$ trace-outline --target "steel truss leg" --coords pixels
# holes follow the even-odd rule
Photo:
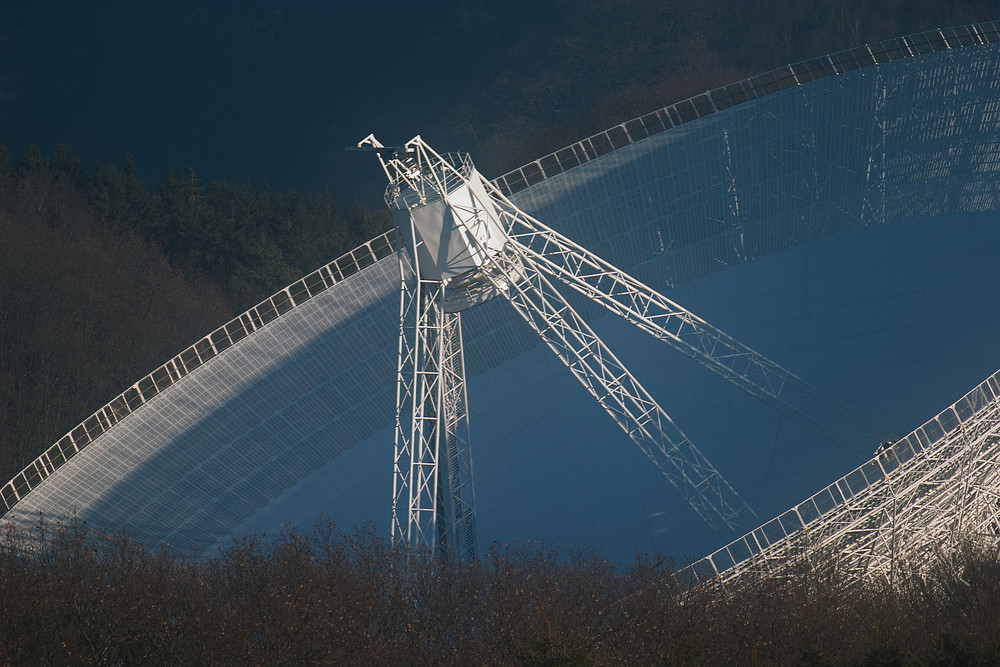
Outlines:
[[[691,358],[861,460],[868,460],[875,445],[888,438],[862,417],[784,368],[582,247],[519,210],[499,193],[494,191],[494,199],[509,236],[543,271]],[[861,449],[846,434],[870,437],[872,448]]]
[[[411,553],[429,553],[446,559],[475,557],[476,545],[474,498],[460,313],[445,313],[442,306],[443,288],[439,282],[402,279],[401,283],[399,352],[397,382],[396,434],[395,438],[392,537],[394,544],[404,544]]]
[[[491,278],[521,316],[536,332],[693,508],[712,528],[720,532],[735,529],[753,516],[753,512],[677,426],[531,261],[512,246],[508,251],[493,258],[502,275],[491,274]]]

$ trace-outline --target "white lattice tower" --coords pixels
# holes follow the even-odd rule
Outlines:
[[[474,557],[476,547],[473,493],[462,351],[460,314],[445,312],[441,302],[443,288],[435,281],[405,280],[401,281],[400,347],[397,384],[396,442],[394,458],[394,492],[392,536],[415,552],[429,548],[445,557]]]
[[[444,553],[474,552],[454,546],[461,535],[474,534],[468,430],[458,312],[501,294],[701,517],[718,532],[735,531],[755,514],[556,289],[555,280],[595,301],[848,450],[854,446],[839,435],[838,425],[861,422],[852,412],[781,367],[521,211],[477,173],[466,155],[438,155],[417,136],[403,147],[388,149],[370,136],[359,144],[377,151],[390,182],[385,199],[393,211],[400,240],[401,303],[393,537],[414,549],[423,547]]]
[[[403,171],[394,173],[383,162],[395,190],[389,202],[397,214],[397,235],[406,242],[399,244],[400,288],[400,323],[397,374],[397,396],[394,461],[392,539],[414,553],[426,552],[446,559],[475,557],[476,547],[474,496],[460,311],[468,291],[448,289],[456,274],[468,270],[471,259],[457,243],[454,247],[434,245],[451,230],[442,223],[442,211],[448,213],[447,197],[459,182],[432,182],[430,187],[416,174],[405,176],[417,167],[415,163],[399,165]],[[449,177],[439,170],[427,179]]]

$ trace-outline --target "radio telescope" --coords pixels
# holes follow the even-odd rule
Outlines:
[[[127,528],[140,539],[200,554],[246,530],[274,531],[286,519],[306,526],[320,512],[346,528],[369,519],[407,543],[465,555],[475,543],[546,538],[558,545],[595,543],[614,559],[656,547],[679,556],[713,554],[693,571],[711,576],[813,549],[800,538],[803,524],[829,549],[846,533],[866,536],[853,544],[903,543],[902,534],[955,535],[955,498],[962,498],[962,525],[989,532],[990,432],[983,379],[999,368],[1000,288],[992,270],[1000,259],[1000,97],[996,75],[1000,59],[996,23],[928,32],[818,58],[713,90],[609,129],[489,182],[470,178],[472,164],[438,155],[420,140],[381,155],[401,197],[426,174],[463,174],[464,195],[448,203],[460,219],[428,265],[405,242],[442,233],[415,223],[406,239],[389,232],[306,276],[177,355],[85,420],[1,489],[7,520],[23,526],[72,512],[92,524]],[[421,292],[400,290],[417,277],[440,275],[437,305],[420,314]],[[424,453],[443,417],[443,468],[423,477]],[[838,502],[814,496],[837,478],[850,479]],[[662,339],[689,333],[694,354],[681,355]],[[945,467],[877,465],[889,450],[898,462],[935,460]],[[910,522],[885,541],[879,515]],[[921,495],[933,479],[935,489],[966,488],[963,496]],[[400,327],[401,304],[415,307],[412,328]],[[957,440],[960,431],[980,444],[974,455]],[[475,457],[475,492],[463,483]],[[677,423],[686,437],[667,438],[668,423]],[[745,502],[764,525],[734,540],[754,523]],[[974,386],[975,398],[944,410]],[[548,347],[561,346],[575,374]],[[439,351],[435,367],[423,362],[425,351]],[[441,505],[415,490],[451,500]],[[705,318],[692,321],[679,303]],[[692,356],[718,368],[709,373]]]

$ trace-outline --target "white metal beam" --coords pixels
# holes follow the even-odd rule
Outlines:
[[[495,189],[491,192],[509,236],[547,273],[699,363],[745,391],[770,405],[860,460],[867,460],[877,444],[888,439],[879,429],[852,410],[773,361],[591,252],[521,211]],[[844,434],[865,434],[871,441],[863,448]]]
[[[498,271],[489,276],[519,314],[537,333],[580,382],[707,524],[720,533],[738,528],[755,515],[737,493],[562,296],[550,281],[515,244],[508,251],[493,258]]]

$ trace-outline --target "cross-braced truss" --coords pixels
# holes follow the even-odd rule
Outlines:
[[[749,507],[557,290],[554,280],[597,302],[849,451],[860,451],[840,434],[845,424],[860,425],[868,434],[876,431],[843,406],[788,371],[518,209],[479,175],[465,156],[439,156],[418,137],[399,148],[387,149],[370,136],[360,144],[377,151],[390,183],[385,197],[396,218],[401,264],[412,267],[415,282],[402,276],[393,537],[411,547],[467,554],[475,549],[459,535],[475,535],[468,446],[458,311],[502,295],[705,521],[718,531],[735,530],[754,515]],[[445,396],[462,396],[449,404]],[[457,456],[442,458],[445,450]]]
[[[605,410],[687,501],[703,520],[719,532],[737,527],[753,516],[753,512],[611,351],[562,296],[547,277],[521,255],[514,252],[501,254],[495,259],[510,287],[502,292],[518,313],[534,330]]]
[[[401,258],[400,330],[397,381],[396,436],[394,466],[392,538],[415,552],[425,550],[436,551],[446,558],[473,558],[476,550],[474,495],[465,385],[460,313],[446,312],[443,306],[444,289],[439,281],[408,278],[404,269],[406,258]]]
[[[511,239],[547,273],[653,336],[707,367],[722,377],[862,460],[869,454],[843,434],[852,431],[872,434],[874,440],[879,430],[850,409],[751,348],[567,238],[519,210],[495,190],[492,195],[503,204],[499,209]]]
[[[921,569],[965,539],[996,541],[1000,534],[1000,370],[954,404],[904,438],[878,452],[874,458],[789,511],[680,572],[681,580],[729,582],[748,572],[778,574],[793,572],[804,564],[833,565],[855,577],[878,576],[895,583],[902,568],[912,572]]]

